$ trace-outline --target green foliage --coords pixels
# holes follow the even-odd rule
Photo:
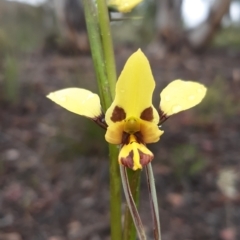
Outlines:
[[[1,55],[5,53],[8,48],[9,50],[9,43],[8,38],[6,32],[2,29],[0,29],[0,53]]]
[[[18,79],[19,75],[18,64],[15,58],[9,55],[5,58],[4,65],[4,99],[9,102],[12,103],[16,103],[18,99],[19,93],[19,83]]]
[[[240,49],[240,26],[237,27],[231,26],[232,27],[224,28],[220,31],[216,35],[213,42],[213,46],[218,47],[228,47],[236,49]]]
[[[44,21],[44,12],[42,8],[33,7],[28,5],[12,2],[1,1],[0,4],[0,53],[1,57],[0,64],[0,69],[3,70],[3,98],[7,101],[11,103],[15,103],[18,101],[20,84],[19,81],[19,70],[21,67],[21,63],[22,55],[26,53],[30,52],[37,48],[42,44],[44,37],[46,33],[46,28],[43,23]]]
[[[211,85],[207,85],[208,89],[207,94],[205,98],[198,108],[201,113],[200,115],[199,113],[199,120],[203,123],[208,123],[216,121],[217,123],[223,114],[225,118],[229,116],[229,118],[234,116],[238,110],[239,106],[236,103],[234,94],[230,94],[231,92],[230,87],[226,80],[219,76],[214,79],[214,80]]]
[[[62,117],[63,120],[57,128],[59,130],[54,138],[53,144],[57,143],[57,148],[54,144],[49,147],[55,152],[53,154],[58,156],[56,158],[61,161],[70,161],[74,160],[78,156],[97,156],[95,155],[102,156],[107,156],[107,146],[104,139],[104,131],[95,124],[87,119],[83,119],[79,116],[69,115],[66,111]],[[68,127],[71,126],[71,128]]]
[[[0,46],[0,52],[10,53],[9,51],[16,53],[21,52],[27,52],[31,51],[37,47],[42,41],[46,33],[46,28],[43,23],[44,23],[44,12],[42,8],[33,7],[28,5],[11,2],[1,2],[0,7],[2,10],[0,16],[1,27],[0,30],[0,43],[5,42],[5,44]]]
[[[179,179],[184,179],[199,174],[204,168],[206,164],[204,158],[195,146],[190,144],[182,144],[184,145],[180,145],[172,151],[170,159],[171,159],[171,163],[175,176]]]

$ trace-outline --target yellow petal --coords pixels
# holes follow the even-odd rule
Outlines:
[[[74,88],[66,88],[68,89],[64,89],[53,92],[47,95],[47,97],[57,104],[70,111],[77,114],[88,117],[93,119],[100,116],[101,114],[101,108],[99,96],[86,89]]]
[[[160,97],[161,98],[160,105],[160,109],[168,116],[178,113],[178,112],[186,110],[193,107],[201,102],[205,95],[207,90],[205,86],[201,84],[196,82],[179,80],[176,80],[167,85],[167,87],[161,92]]]
[[[143,138],[143,142],[147,144],[150,143],[154,143],[158,141],[159,141],[160,137],[164,132],[165,131],[160,130],[158,126],[156,124],[145,121],[141,121],[140,127],[141,125],[141,129],[140,131]]]
[[[120,151],[119,156],[119,163],[130,168],[134,170],[142,169],[142,166],[144,166],[148,164],[153,158],[154,157],[152,153],[145,145],[141,144],[138,143],[135,136],[134,135],[130,135],[129,144],[123,145]]]
[[[152,97],[153,91],[155,87],[155,81],[154,81],[149,63],[147,59],[140,49],[131,55],[127,61],[123,70],[117,82],[116,87],[116,95],[114,100],[112,104],[108,110],[107,110],[105,118],[108,125],[114,124],[113,118],[113,114],[116,109],[122,109],[122,114],[118,115],[123,117],[119,119],[120,122],[124,118],[134,117],[141,119],[142,114],[146,118],[142,120],[147,120],[153,122],[157,124],[159,122],[159,118],[158,114],[156,110],[152,105]],[[149,119],[149,115],[151,115]]]
[[[122,142],[123,130],[124,126],[124,122],[118,122],[118,123],[108,126],[107,131],[105,135],[105,138],[107,142],[114,144],[121,144]]]
[[[108,2],[108,6],[111,7],[115,8],[120,12],[125,13],[129,12],[141,2],[143,1],[141,0],[109,0]]]

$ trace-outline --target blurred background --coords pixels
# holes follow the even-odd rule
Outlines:
[[[96,82],[87,37],[81,2],[77,0],[15,1],[0,0],[0,240],[109,240],[109,199],[108,156],[107,145],[104,140],[104,131],[88,120],[68,112],[46,99],[45,95],[52,91],[69,87],[82,87],[97,92]],[[172,117],[161,127],[165,132],[160,142],[149,146],[155,155],[153,165],[159,201],[163,240],[236,240],[240,238],[240,111],[240,0],[144,0],[130,15],[111,14],[118,75],[128,57],[140,47],[148,56],[156,82],[154,101],[156,108],[159,104],[159,93],[171,80],[179,78],[201,82],[208,87],[208,93],[203,102],[195,108]],[[151,218],[145,175],[142,176],[140,210],[150,240],[152,239]],[[123,197],[123,209],[126,201]]]

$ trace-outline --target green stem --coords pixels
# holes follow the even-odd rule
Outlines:
[[[111,37],[109,23],[109,19],[101,17],[98,18],[96,7],[95,3],[90,0],[83,0],[84,9],[89,39],[93,61],[98,83],[99,90],[102,104],[105,112],[110,106],[115,92],[116,75],[113,48],[111,42]],[[118,240],[122,240],[121,233],[122,235],[121,218],[121,181],[118,162],[118,149],[116,146],[109,144],[110,162],[110,211],[111,233],[111,239]],[[101,16],[106,10],[106,5],[100,2],[101,10],[98,10],[98,12]],[[98,20],[100,21],[100,27],[99,29]]]
[[[121,214],[121,180],[119,168],[118,159],[119,150],[116,145],[113,145],[109,144],[110,162],[110,213],[111,233],[111,239],[114,240],[122,240],[122,233]]]
[[[114,55],[112,39],[111,34],[110,23],[109,14],[106,2],[106,0],[97,0],[98,10],[99,26],[100,26],[102,41],[103,45],[103,49],[106,67],[107,76],[108,76],[109,85],[112,97],[113,98],[114,98],[115,92],[116,78],[116,67]]]
[[[96,7],[92,0],[83,0],[83,3],[85,16],[89,40],[91,51],[94,67],[96,74],[98,85],[101,101],[104,111],[111,105],[112,99],[110,92],[110,89],[106,72],[106,69],[104,57],[102,46],[101,38],[98,23],[98,19]]]
[[[135,202],[135,203],[138,208],[139,202],[140,184],[140,180],[141,172],[140,170],[136,171],[134,171],[130,169],[128,169],[127,172],[128,172],[128,176],[131,192]],[[123,240],[135,240],[137,235],[135,226],[130,212],[128,206],[126,206],[125,213],[124,221],[124,225]]]
[[[110,209],[111,231],[111,239],[121,240],[121,181],[118,160],[118,155],[119,151],[117,147],[109,144],[110,160]],[[116,72],[114,54],[111,33],[109,17],[107,6],[105,0],[97,0],[98,17],[102,42],[103,51],[108,81],[109,86],[112,99],[113,99],[115,94],[116,76]]]

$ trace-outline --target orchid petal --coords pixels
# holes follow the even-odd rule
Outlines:
[[[110,7],[114,8],[120,12],[125,13],[129,12],[141,2],[143,1],[141,0],[109,0],[108,5]]]
[[[122,146],[122,147],[119,154],[119,163],[128,167],[134,170],[142,169],[142,166],[144,166],[148,164],[152,160],[154,156],[152,153],[144,144],[138,143],[136,138],[134,135],[130,135],[129,143]]]
[[[159,141],[160,137],[164,132],[165,131],[160,130],[158,126],[156,124],[147,122],[148,121],[141,121],[140,127],[141,125],[141,129],[140,131],[143,138],[143,142],[147,144],[150,143],[154,143],[158,141]]]
[[[101,108],[99,96],[95,94],[88,90],[79,88],[68,88],[60,90],[51,93],[46,96],[54,102],[64,108],[74,113],[90,118],[94,119],[100,116],[101,114]]]
[[[160,109],[165,115],[169,116],[188,109],[193,107],[200,103],[205,96],[207,90],[205,86],[199,83],[191,81],[184,81],[179,79],[174,81],[167,85],[167,87],[163,89],[163,90],[160,95],[161,100],[160,103]]]
[[[123,122],[119,122],[113,125],[108,126],[107,131],[105,135],[105,137],[106,141],[112,144],[121,144],[122,140],[124,124]]]
[[[108,125],[114,124],[116,122],[121,121],[126,118],[133,117],[137,118],[151,122],[158,123],[159,119],[158,113],[152,104],[152,97],[153,91],[155,87],[155,81],[154,81],[149,63],[147,59],[140,49],[138,51],[131,55],[126,63],[124,68],[117,82],[116,87],[116,95],[114,100],[112,104],[108,110],[107,110],[105,118]],[[116,118],[113,116],[118,116]]]

